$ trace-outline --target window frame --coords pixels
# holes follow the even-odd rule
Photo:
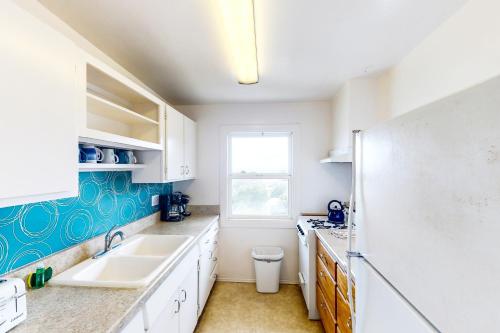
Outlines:
[[[221,219],[225,222],[229,222],[233,224],[236,222],[248,222],[255,223],[255,221],[268,222],[291,222],[296,214],[296,197],[297,186],[296,182],[297,168],[296,158],[297,154],[298,138],[298,125],[283,125],[281,126],[226,126],[221,129],[221,172],[220,177],[221,183],[220,187],[221,191]],[[233,173],[231,169],[231,148],[232,138],[236,136],[241,137],[247,136],[252,137],[257,133],[268,136],[281,136],[286,133],[289,137],[288,144],[288,164],[289,168],[288,173]],[[232,179],[288,179],[288,214],[280,216],[276,215],[234,215],[232,212]]]

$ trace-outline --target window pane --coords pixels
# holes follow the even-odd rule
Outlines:
[[[231,184],[232,188],[232,215],[255,216],[288,216],[288,179],[233,179]]]
[[[289,173],[289,134],[277,135],[263,135],[256,136],[233,136],[231,139],[231,169],[232,173]]]

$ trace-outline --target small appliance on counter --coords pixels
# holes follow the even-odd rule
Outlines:
[[[328,221],[333,223],[336,224],[344,224],[345,222],[344,206],[343,205],[340,201],[336,200],[331,200],[328,204]]]
[[[0,333],[5,333],[22,322],[27,318],[26,295],[26,291],[24,282],[21,279],[13,278],[0,280]]]
[[[174,192],[168,195],[160,196],[161,218],[162,221],[181,221],[187,216],[191,216],[191,213],[187,211],[187,204],[189,203],[190,197],[187,195],[180,192]]]

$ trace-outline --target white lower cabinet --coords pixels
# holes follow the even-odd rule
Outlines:
[[[145,331],[144,327],[143,312],[139,311],[133,318],[121,331],[121,333],[138,333],[143,332]]]
[[[201,315],[217,276],[218,264],[217,266],[218,256],[218,224],[215,224],[201,239],[199,242],[200,251],[199,272],[198,295],[199,308],[198,315],[199,317]]]
[[[215,223],[200,239],[198,245],[193,247],[186,256],[175,268],[167,278],[149,298],[142,308],[126,326],[122,329],[120,333],[190,333],[194,332],[198,319],[202,312],[217,277],[218,245],[218,223]]]
[[[146,302],[144,306],[144,326],[147,332],[160,333],[176,333],[181,332],[192,333],[197,323],[197,306],[198,282],[197,266],[199,255],[199,249],[194,247],[156,291]]]

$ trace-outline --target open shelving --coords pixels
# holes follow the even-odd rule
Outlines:
[[[149,93],[144,89],[104,66],[86,63],[86,105],[85,116],[86,126],[80,130],[79,139],[80,143],[96,144],[100,146],[118,148],[140,150],[163,150],[161,130],[161,122],[164,102]]]

